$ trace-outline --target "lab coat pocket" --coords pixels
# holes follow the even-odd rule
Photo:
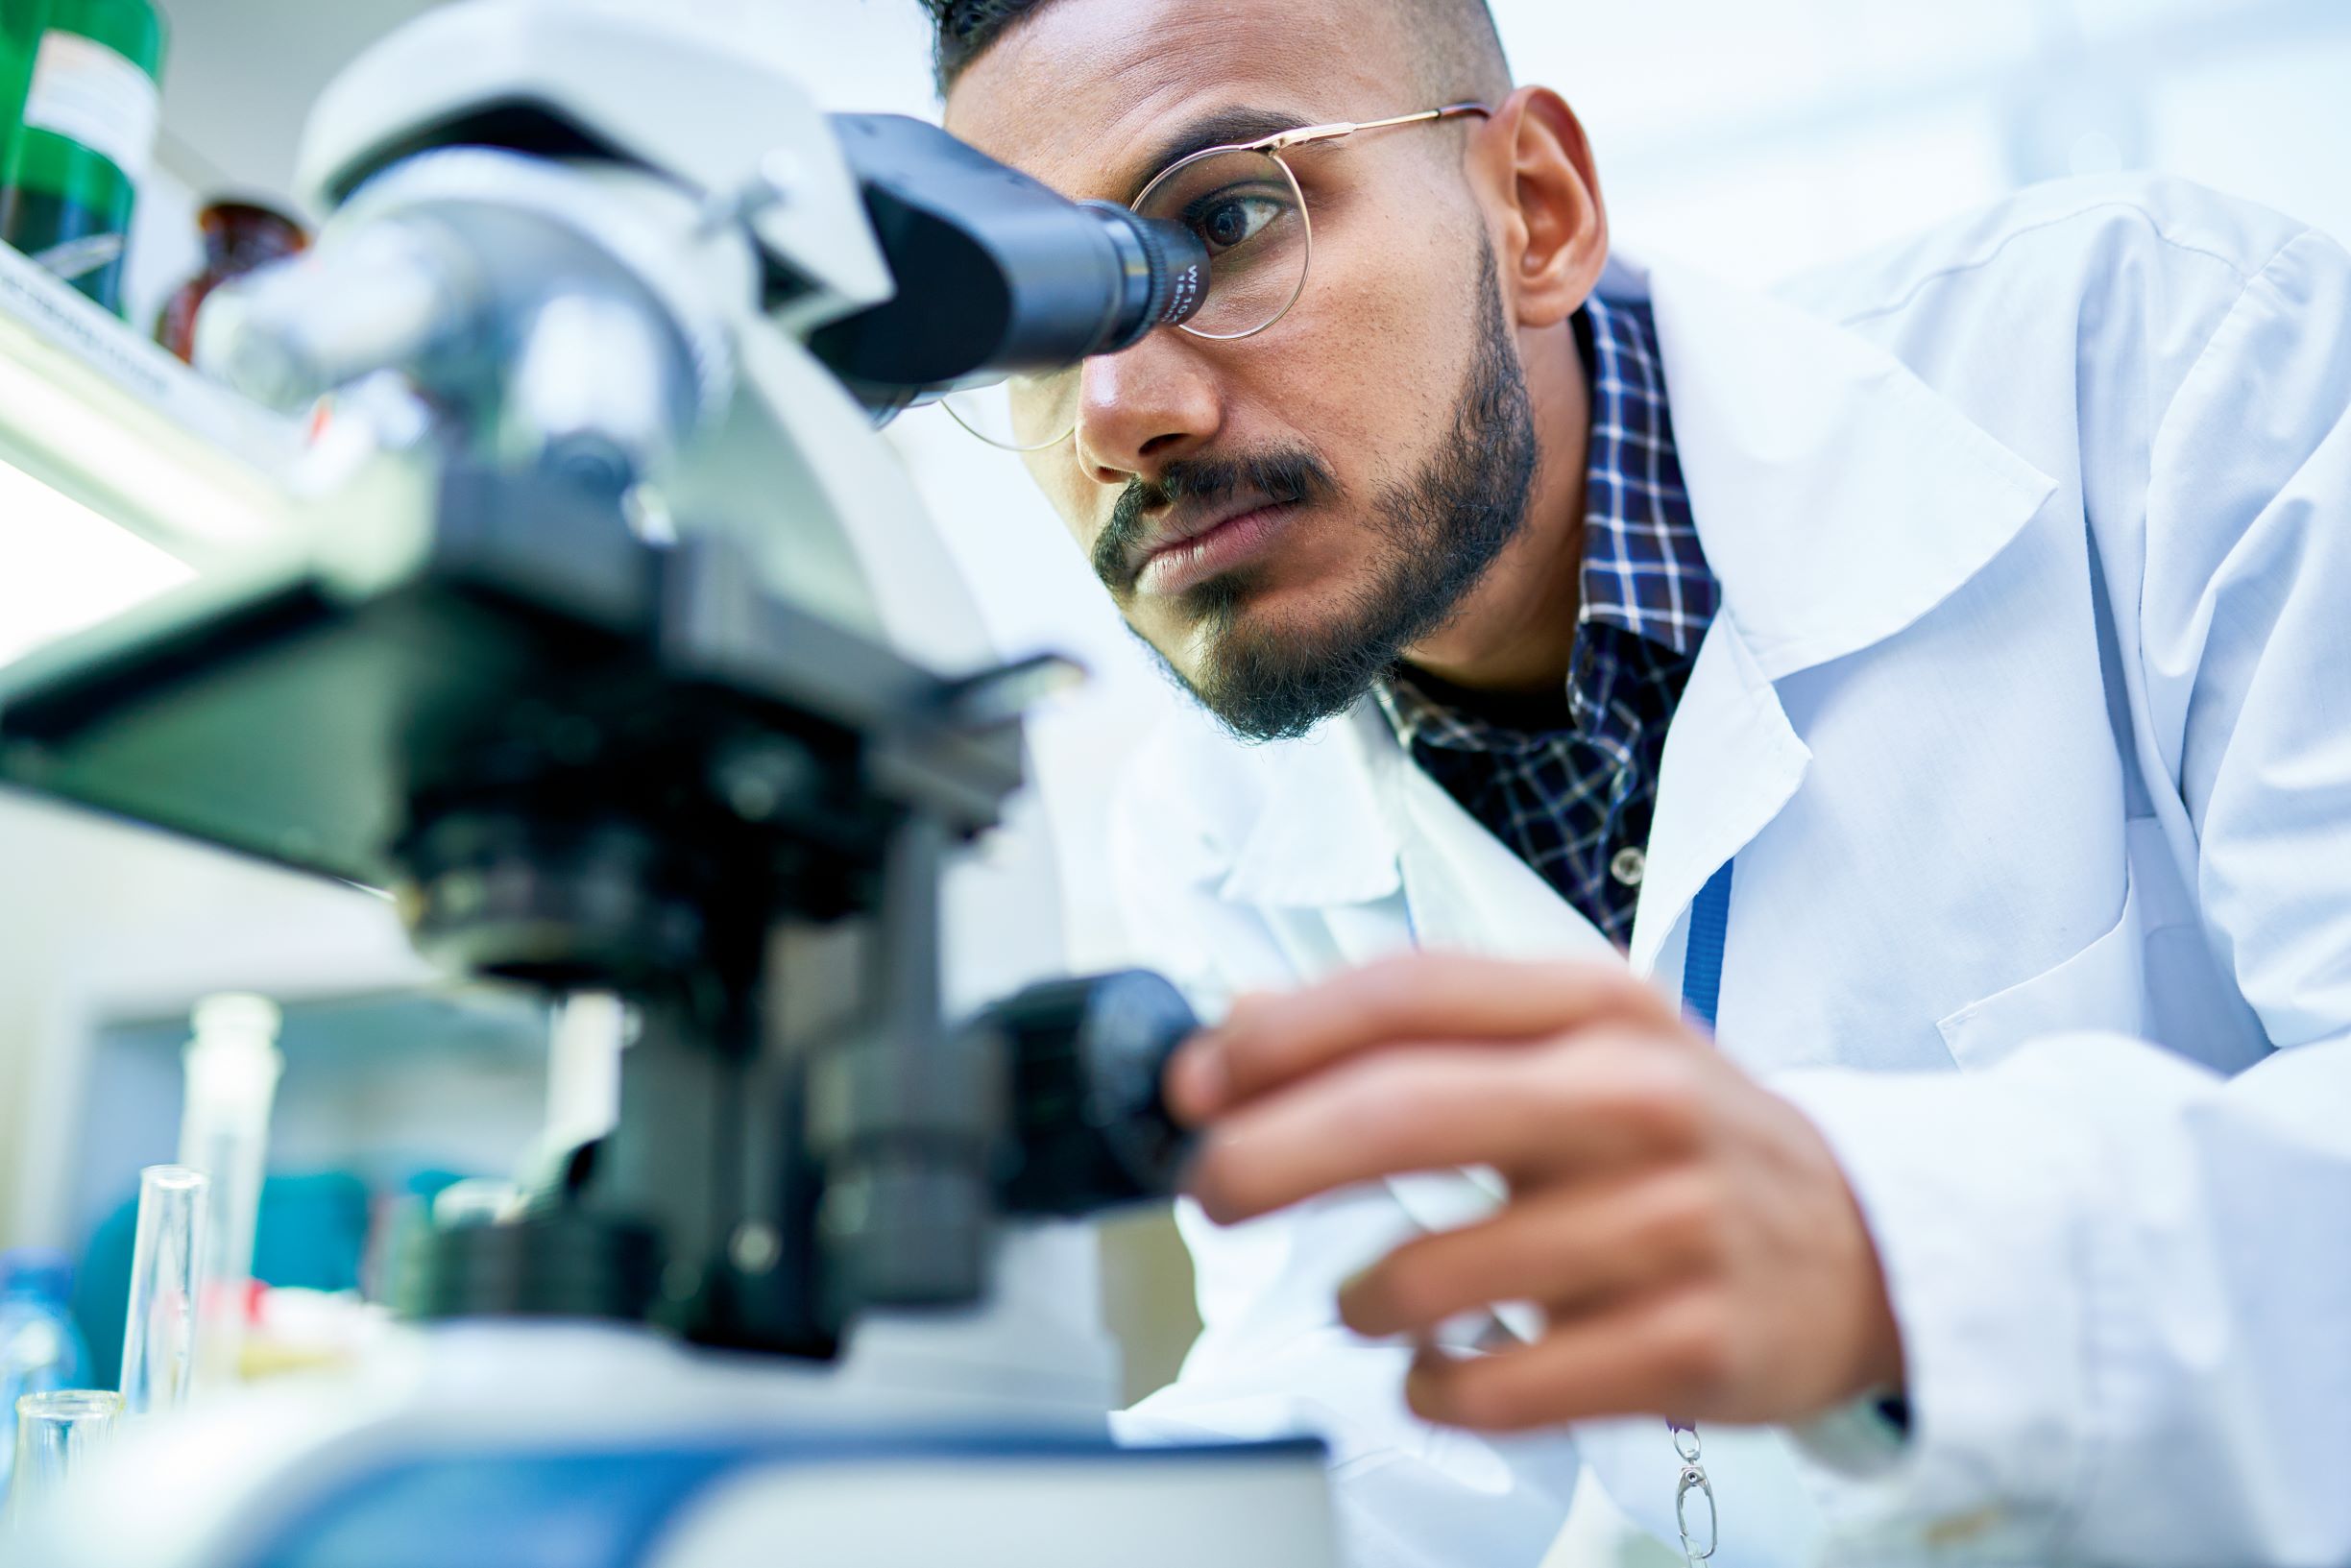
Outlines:
[[[2077,953],[2042,973],[1952,1012],[1939,1021],[1938,1027],[1958,1065],[1969,1070],[1990,1068],[2036,1037],[2073,1031],[2113,1031],[2137,1036],[2145,1031],[2146,942],[2139,876],[2127,870],[2121,913],[2112,928]]]

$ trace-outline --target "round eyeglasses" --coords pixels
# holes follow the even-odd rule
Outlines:
[[[1326,143],[1356,133],[1491,112],[1486,105],[1465,103],[1375,121],[1301,127],[1246,144],[1209,148],[1180,159],[1157,175],[1129,205],[1138,216],[1179,223],[1197,235],[1210,257],[1210,281],[1200,311],[1176,328],[1197,338],[1225,343],[1258,336],[1278,323],[1304,293],[1313,247],[1312,219],[1297,177],[1283,155],[1299,146]],[[950,394],[942,402],[951,416],[974,435],[997,447],[1023,453],[1044,451],[1071,438],[1078,424],[1082,367],[1071,367],[1041,374],[1018,375],[993,386]]]

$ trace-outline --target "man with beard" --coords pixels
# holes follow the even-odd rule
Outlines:
[[[2277,216],[2159,181],[2045,188],[1781,302],[1612,253],[1593,157],[1566,103],[1513,82],[1480,0],[932,0],[950,129],[1059,189],[1192,226],[1213,259],[1200,315],[1121,354],[1009,387],[1001,426],[1137,632],[1233,737],[1186,726],[1148,749],[1119,803],[1122,869],[1143,939],[1223,1018],[1170,1071],[1170,1100],[1204,1132],[1185,1223],[1207,1327],[1178,1384],[1127,1418],[1137,1435],[1323,1431],[1361,1563],[1532,1564],[1589,1480],[1654,1534],[1719,1564],[1808,1560],[2192,1563],[2351,1560],[2351,1494],[2315,1479],[2351,1466],[2351,257]]]

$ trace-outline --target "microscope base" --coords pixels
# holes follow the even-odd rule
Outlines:
[[[858,1437],[813,1433],[681,1447],[422,1455],[354,1481],[238,1568],[703,1568],[784,1561],[804,1568],[1094,1568],[1114,1562],[1125,1568],[1320,1568],[1336,1563],[1319,1444],[1127,1452],[1107,1444],[979,1434]]]
[[[120,1435],[38,1516],[13,1522],[30,1533],[0,1538],[0,1562],[60,1568],[1337,1568],[1322,1446],[1313,1441],[1123,1450],[1112,1443],[1089,1375],[1054,1376],[1025,1340],[991,1337],[983,1324],[869,1322],[837,1365],[691,1350],[642,1330],[518,1319],[400,1333],[350,1369],[252,1387]]]

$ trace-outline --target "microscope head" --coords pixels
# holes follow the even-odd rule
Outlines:
[[[895,285],[832,133],[801,85],[768,60],[677,15],[557,0],[466,0],[430,11],[361,55],[321,95],[303,133],[297,177],[302,195],[325,210],[340,207],[365,181],[420,153],[451,146],[499,148],[542,157],[616,162],[657,174],[713,210],[739,212],[773,273],[768,288],[777,324],[803,332],[888,300]]]
[[[1211,261],[1200,240],[1180,225],[1143,218],[1111,203],[1073,203],[928,124],[895,115],[821,115],[783,65],[685,18],[553,0],[464,0],[412,22],[350,66],[321,98],[303,136],[300,178],[304,193],[324,208],[339,208],[400,165],[448,148],[497,149],[545,162],[623,168],[655,177],[699,207],[706,230],[739,227],[751,237],[760,272],[759,308],[767,326],[804,342],[868,410],[884,418],[934,395],[1127,349],[1154,327],[1185,321],[1206,298]]]

